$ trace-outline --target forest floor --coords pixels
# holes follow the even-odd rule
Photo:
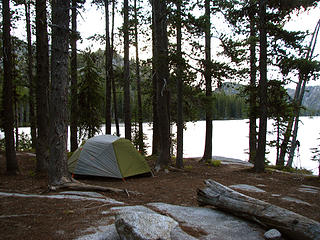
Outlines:
[[[293,211],[320,222],[320,191],[316,193],[301,192],[297,190],[303,185],[313,186],[320,190],[320,179],[316,177],[307,177],[303,175],[282,173],[271,171],[256,175],[249,167],[238,165],[221,165],[217,167],[210,166],[199,162],[195,159],[185,159],[185,170],[156,173],[154,177],[149,176],[128,178],[124,181],[115,179],[103,178],[78,178],[79,181],[91,184],[124,189],[141,193],[140,195],[133,195],[109,193],[101,193],[105,196],[130,205],[139,205],[152,202],[161,202],[186,206],[197,206],[197,189],[204,188],[204,179],[212,179],[227,186],[235,184],[247,184],[258,187],[266,191],[265,193],[259,193],[240,191],[245,194]],[[102,212],[108,210],[112,205],[99,202],[72,200],[68,199],[27,198],[19,197],[9,197],[0,195],[0,239],[73,239],[82,235],[84,230],[96,224],[103,217]],[[19,153],[17,157],[20,169],[20,175],[14,176],[5,174],[5,158],[0,152],[0,192],[5,192],[31,194],[47,194],[47,177],[43,175],[34,175],[35,158],[25,153]],[[301,200],[309,204],[296,203],[282,200],[285,196]],[[153,167],[151,159],[149,163]]]

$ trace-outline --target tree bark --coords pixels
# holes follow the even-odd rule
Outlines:
[[[105,58],[106,62],[105,64],[106,78],[105,83],[106,81],[106,107],[105,112],[106,110],[105,117],[105,133],[107,134],[111,134],[111,87],[112,79],[111,81],[112,61],[112,56],[110,43],[109,22],[109,0],[105,0],[105,22],[106,28],[105,26],[106,36],[106,47]]]
[[[297,100],[297,108],[295,112],[294,121],[291,144],[288,161],[286,166],[288,167],[292,167],[293,160],[296,147],[297,134],[298,130],[299,119],[301,104],[302,106],[302,101],[305,89],[307,79],[304,79],[302,85],[299,97]],[[303,77],[306,78],[306,76]]]
[[[11,19],[9,0],[3,0],[2,3],[3,30],[3,69],[4,73],[3,92],[3,111],[2,115],[3,119],[3,125],[5,137],[5,146],[6,164],[7,172],[12,174],[16,174],[19,170],[17,161],[16,156],[14,140],[14,121],[13,102],[12,69],[12,58],[11,35],[10,33],[11,25],[10,23]]]
[[[304,239],[309,240],[314,239],[312,240],[320,239],[320,223],[290,211],[268,203],[247,196],[222,185],[212,180],[205,180],[206,188],[201,190],[199,189],[197,194],[197,198],[200,205],[210,205],[218,208],[230,213],[256,222],[268,228],[276,228],[291,239],[296,240]]]
[[[260,76],[259,87],[260,109],[259,134],[258,137],[258,145],[257,154],[254,165],[255,172],[263,172],[264,170],[265,155],[266,147],[267,120],[267,45],[266,22],[266,0],[259,0],[259,7],[260,27],[259,25],[260,31]]]
[[[159,153],[160,146],[159,141],[159,122],[158,118],[157,101],[157,92],[158,92],[157,88],[156,67],[156,61],[157,55],[155,44],[155,32],[154,23],[152,26],[152,52],[153,56],[152,61],[152,103],[153,116],[152,114],[153,119],[153,123],[152,146],[152,155],[158,155]],[[152,18],[153,24],[155,20],[154,11],[152,11]]]
[[[168,47],[167,24],[167,9],[165,0],[153,0],[152,5],[154,17],[154,29],[155,51],[155,74],[157,85],[157,111],[159,123],[159,133],[160,149],[159,156],[156,163],[156,171],[166,168],[169,164],[171,160],[170,153],[170,124],[168,107],[169,97],[169,93],[168,89],[169,81],[168,53]]]
[[[42,172],[46,170],[48,165],[49,145],[49,129],[48,125],[49,119],[49,107],[48,103],[49,89],[49,51],[48,42],[46,1],[44,0],[36,0],[36,52],[37,66],[36,89],[36,109],[38,133],[37,144],[36,152],[37,164],[36,168],[38,172]]]
[[[177,12],[177,28],[176,26],[177,32],[177,60],[178,58],[177,67],[177,147],[176,166],[179,168],[183,168],[183,75],[182,77],[183,68],[182,64],[183,64],[182,52],[181,47],[182,49],[182,40],[181,7],[181,1],[179,0],[176,2]]]
[[[139,52],[138,37],[138,19],[137,0],[134,0],[134,12],[135,24],[134,28],[136,53],[136,71],[137,91],[137,99],[138,107],[137,105],[138,111],[138,128],[139,126],[138,133],[138,147],[140,152],[143,153],[144,149],[143,132],[143,116],[142,109],[141,90],[141,85],[140,66]]]
[[[113,62],[114,41],[114,26],[115,8],[115,0],[112,0],[112,21],[111,40],[111,47],[110,51],[111,57],[111,63],[110,76],[112,84],[113,100],[113,104],[114,116],[116,128],[116,135],[119,136],[120,136],[120,132],[118,115],[117,102],[117,98],[115,82],[113,71],[113,65],[112,60]]]
[[[202,161],[204,162],[209,161],[212,159],[212,128],[213,128],[212,124],[213,118],[211,96],[212,98],[212,88],[211,65],[211,35],[210,4],[210,0],[205,0],[205,14],[206,18],[205,35],[205,71],[204,73],[206,89],[206,96],[208,99],[209,104],[206,108],[206,126],[205,145],[204,154],[201,160]]]
[[[256,94],[256,75],[257,71],[256,62],[256,40],[255,42],[256,34],[255,12],[256,13],[255,7],[256,3],[251,0],[251,7],[249,11],[250,31],[250,78],[249,101],[250,106],[249,109],[249,162],[254,163],[255,161],[257,149],[257,126],[256,122],[257,116],[256,117],[257,106],[256,101],[257,103]]]
[[[69,38],[69,16],[70,2],[63,0],[54,0],[52,3],[52,43],[51,66],[51,81],[50,104],[50,145],[49,168],[48,175],[49,173],[49,185],[60,185],[72,181],[67,169],[67,120],[68,118],[67,109],[68,70],[68,60]]]
[[[128,0],[124,0],[124,8],[123,6],[124,18],[123,30],[124,36],[124,112],[125,134],[125,138],[131,140],[131,121],[130,100],[130,80],[129,59],[129,9]]]
[[[28,52],[27,63],[28,69],[27,67],[27,72],[29,87],[29,104],[30,112],[29,114],[31,134],[32,146],[32,148],[36,149],[36,140],[37,136],[36,129],[36,125],[35,104],[35,97],[34,93],[35,87],[33,75],[33,54],[31,36],[31,31],[30,10],[30,1],[25,0],[24,4],[25,4],[26,25],[27,39],[27,48]]]
[[[71,113],[70,130],[71,152],[74,152],[78,147],[78,138],[77,134],[78,122],[78,88],[77,65],[77,41],[78,37],[77,30],[77,0],[72,0],[72,28],[71,41],[70,46],[71,44]]]

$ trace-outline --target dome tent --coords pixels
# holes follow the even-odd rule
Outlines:
[[[81,175],[87,175],[108,177],[123,178],[140,174],[151,172],[150,168],[142,155],[137,151],[129,140],[111,135],[99,135],[87,140],[85,144],[77,149],[68,160],[68,169],[70,173]]]

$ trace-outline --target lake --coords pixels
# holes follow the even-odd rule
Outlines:
[[[248,159],[248,140],[249,128],[248,119],[243,120],[217,120],[213,121],[213,155],[239,159],[247,161]],[[318,161],[311,161],[312,154],[310,148],[313,148],[320,144],[320,140],[316,140],[320,137],[320,117],[300,117],[301,121],[299,125],[298,138],[300,142],[299,154],[295,155],[293,166],[298,168],[302,167],[313,171],[314,174],[318,174]],[[205,121],[198,121],[196,122],[187,122],[185,131],[184,132],[184,157],[201,157],[204,151],[205,137]],[[146,144],[149,146],[147,150],[148,154],[151,154],[152,132],[152,125],[148,123],[144,123],[143,128],[147,138]],[[267,147],[267,159],[274,165],[276,158],[276,149],[274,148]],[[20,128],[19,132],[31,133],[29,128]],[[120,132],[121,136],[124,136],[124,125],[120,123]],[[268,120],[268,131],[272,131],[272,120]],[[269,133],[267,137],[268,141],[275,139],[276,137]],[[112,133],[115,133],[115,126],[112,124]],[[171,132],[175,133],[176,130],[174,125]],[[100,134],[104,133],[104,126],[103,126]],[[0,132],[0,137],[3,138],[3,133]]]

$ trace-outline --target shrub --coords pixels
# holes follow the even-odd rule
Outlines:
[[[215,167],[219,167],[221,165],[221,161],[219,160],[213,160],[215,159],[211,160],[210,165],[214,166]]]

